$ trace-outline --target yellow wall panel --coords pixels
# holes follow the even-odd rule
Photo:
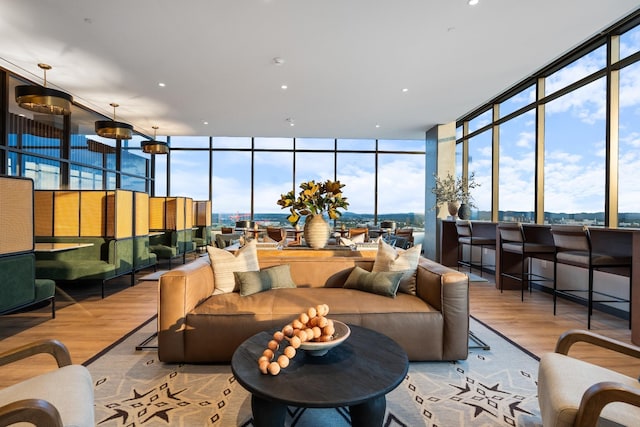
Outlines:
[[[128,238],[133,236],[133,192],[126,190],[116,190],[115,195],[115,206],[116,210],[115,215],[116,224],[115,237],[120,239],[123,238]]]
[[[53,204],[54,192],[50,190],[38,190],[34,192],[34,199],[35,231],[35,236],[53,236],[53,222],[54,218],[53,211]]]
[[[105,227],[107,219],[106,205],[108,200],[104,191],[80,191],[80,236],[87,237],[92,237],[103,236],[105,232]]]
[[[165,212],[165,198],[159,197],[150,197],[149,202],[149,229],[154,230],[162,230],[166,229]]]
[[[135,201],[135,236],[143,236],[149,234],[149,197],[147,193],[137,192],[134,193]]]
[[[17,252],[29,251],[33,250],[33,234],[34,230],[33,215],[33,181],[29,179],[0,178],[0,253],[5,254]]]
[[[79,217],[80,199],[78,191],[56,191],[54,198],[54,236],[79,236]]]

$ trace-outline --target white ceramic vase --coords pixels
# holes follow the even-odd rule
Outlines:
[[[304,228],[304,238],[308,246],[314,249],[320,249],[325,247],[328,241],[330,234],[330,227],[328,223],[321,214],[317,214],[313,215],[308,215],[306,218]]]

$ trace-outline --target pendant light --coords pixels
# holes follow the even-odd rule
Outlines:
[[[59,115],[67,115],[71,113],[72,96],[64,92],[46,87],[47,85],[46,72],[52,68],[49,64],[39,63],[38,67],[44,71],[44,86],[23,85],[15,87],[15,98],[17,103],[21,108],[40,113]]]
[[[120,105],[116,103],[110,103],[114,111],[113,116],[113,120],[104,120],[95,122],[95,130],[98,135],[102,137],[114,139],[132,139],[132,134],[133,126],[126,123],[116,121],[116,108]]]
[[[167,142],[160,141],[156,140],[156,135],[158,126],[153,126],[154,131],[154,135],[153,140],[148,140],[141,142],[141,147],[143,152],[150,154],[167,154],[169,151],[169,146]]]

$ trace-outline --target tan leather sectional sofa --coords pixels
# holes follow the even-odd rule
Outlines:
[[[275,265],[289,264],[293,280],[298,288],[273,289],[243,297],[237,292],[214,295],[214,276],[208,258],[204,257],[163,274],[159,282],[158,343],[159,359],[164,362],[206,363],[230,361],[234,351],[244,340],[261,331],[281,328],[309,307],[322,303],[328,304],[330,308],[329,318],[373,329],[389,336],[403,347],[411,361],[463,360],[468,356],[469,313],[468,280],[464,274],[421,257],[416,275],[417,296],[398,292],[395,298],[342,287],[346,279],[356,265],[370,271],[375,259],[370,256],[292,257],[283,256],[259,256],[260,269]],[[376,343],[371,343],[371,351],[376,351]]]

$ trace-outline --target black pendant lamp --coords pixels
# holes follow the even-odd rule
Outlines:
[[[105,138],[118,139],[131,139],[132,137],[133,126],[123,122],[116,121],[116,108],[120,105],[116,103],[110,103],[114,111],[113,120],[103,120],[95,122],[95,130],[98,135]]]
[[[158,126],[153,126],[154,131],[154,135],[153,140],[148,140],[141,142],[141,147],[143,152],[150,154],[167,154],[169,151],[169,146],[167,142],[159,141],[156,139],[156,135]]]
[[[15,87],[15,98],[18,105],[22,108],[39,113],[59,115],[67,115],[71,113],[72,96],[64,92],[46,87],[47,83],[46,72],[52,68],[49,64],[38,63],[38,67],[42,69],[44,73],[44,86],[23,85]]]

